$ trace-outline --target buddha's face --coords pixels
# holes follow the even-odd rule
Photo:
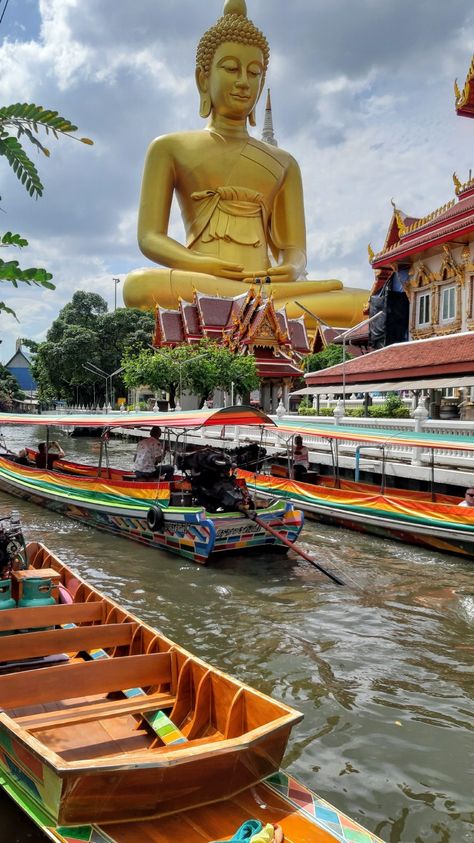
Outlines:
[[[227,42],[220,45],[215,52],[209,74],[206,80],[214,114],[237,120],[245,119],[249,115],[256,103],[261,92],[264,70],[263,56],[261,51],[258,47],[234,42]]]

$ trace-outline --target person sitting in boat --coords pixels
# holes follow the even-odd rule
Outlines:
[[[57,441],[52,441],[48,446],[48,450],[46,447],[46,442],[42,442],[38,443],[38,452],[35,457],[35,464],[37,468],[44,468],[53,469],[53,464],[56,460],[64,457],[65,453]]]
[[[309,465],[309,455],[308,448],[303,445],[302,435],[295,435],[292,455],[294,479],[298,480],[303,478],[308,471]]]
[[[464,500],[459,503],[458,506],[463,507],[474,507],[474,487],[468,487],[465,492],[465,496]]]
[[[174,467],[170,464],[163,464],[164,448],[163,444],[160,440],[161,434],[161,427],[155,426],[151,429],[149,438],[143,438],[138,444],[134,460],[135,475],[137,479],[148,480],[159,478],[165,480],[171,480],[174,472]]]

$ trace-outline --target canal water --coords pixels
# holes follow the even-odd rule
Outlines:
[[[39,539],[104,592],[208,662],[304,712],[304,720],[293,730],[284,763],[285,768],[332,803],[391,843],[466,843],[474,841],[474,681],[474,562],[307,521],[300,544],[324,564],[341,573],[348,583],[344,589],[333,584],[296,555],[230,555],[205,567],[98,532],[40,508],[0,494],[0,511],[19,510],[27,539]],[[0,799],[0,841],[41,843],[43,835],[1,794]],[[66,453],[94,463],[98,453],[98,440],[60,438]],[[42,437],[40,429],[5,430],[8,445],[15,450]],[[110,445],[112,465],[130,466],[135,446],[115,440]]]

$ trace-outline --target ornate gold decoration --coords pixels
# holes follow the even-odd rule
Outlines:
[[[452,176],[455,188],[455,191],[458,196],[460,190],[462,186],[462,184],[460,180],[455,172],[453,172],[453,176]]]
[[[400,211],[396,208],[394,212],[396,220],[399,233],[400,236],[403,236],[407,231],[407,227],[406,227]]]
[[[226,0],[223,16],[208,30],[203,35],[198,45],[196,56],[196,67],[202,70],[207,74],[210,69],[215,51],[223,43],[230,42],[254,45],[261,49],[264,61],[264,76],[268,67],[270,52],[268,42],[263,33],[247,17],[247,12],[245,0]]]
[[[368,247],[368,251],[369,263],[371,263],[374,258],[375,254],[373,249],[370,243],[369,243],[367,249]]]
[[[466,243],[463,248],[461,254],[461,259],[464,265],[470,263],[471,257],[470,247],[469,243]]]
[[[470,91],[470,82],[474,80],[474,55],[473,55],[466,79],[464,86],[463,91],[461,92],[457,83],[457,80],[455,80],[455,95],[456,99],[455,104],[456,109],[460,109],[468,102]]]
[[[432,222],[456,204],[456,200],[453,199],[434,211],[416,221],[412,224],[406,228],[406,233],[411,233],[427,224]]]
[[[454,88],[456,104],[457,106],[461,96],[461,92],[458,85],[457,81],[457,77],[454,82]]]
[[[458,265],[452,254],[448,244],[443,244],[443,249],[444,255],[438,274],[439,281],[444,281],[450,278],[457,279],[460,281],[464,281],[464,271],[462,267]]]

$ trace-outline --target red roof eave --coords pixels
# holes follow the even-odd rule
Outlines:
[[[455,230],[446,231],[438,236],[423,242],[412,242],[411,247],[408,242],[387,253],[373,260],[372,265],[373,269],[379,269],[390,265],[395,260],[400,260],[418,252],[423,252],[430,248],[452,240],[459,234],[466,234],[474,231],[474,219],[469,226],[455,229]]]

